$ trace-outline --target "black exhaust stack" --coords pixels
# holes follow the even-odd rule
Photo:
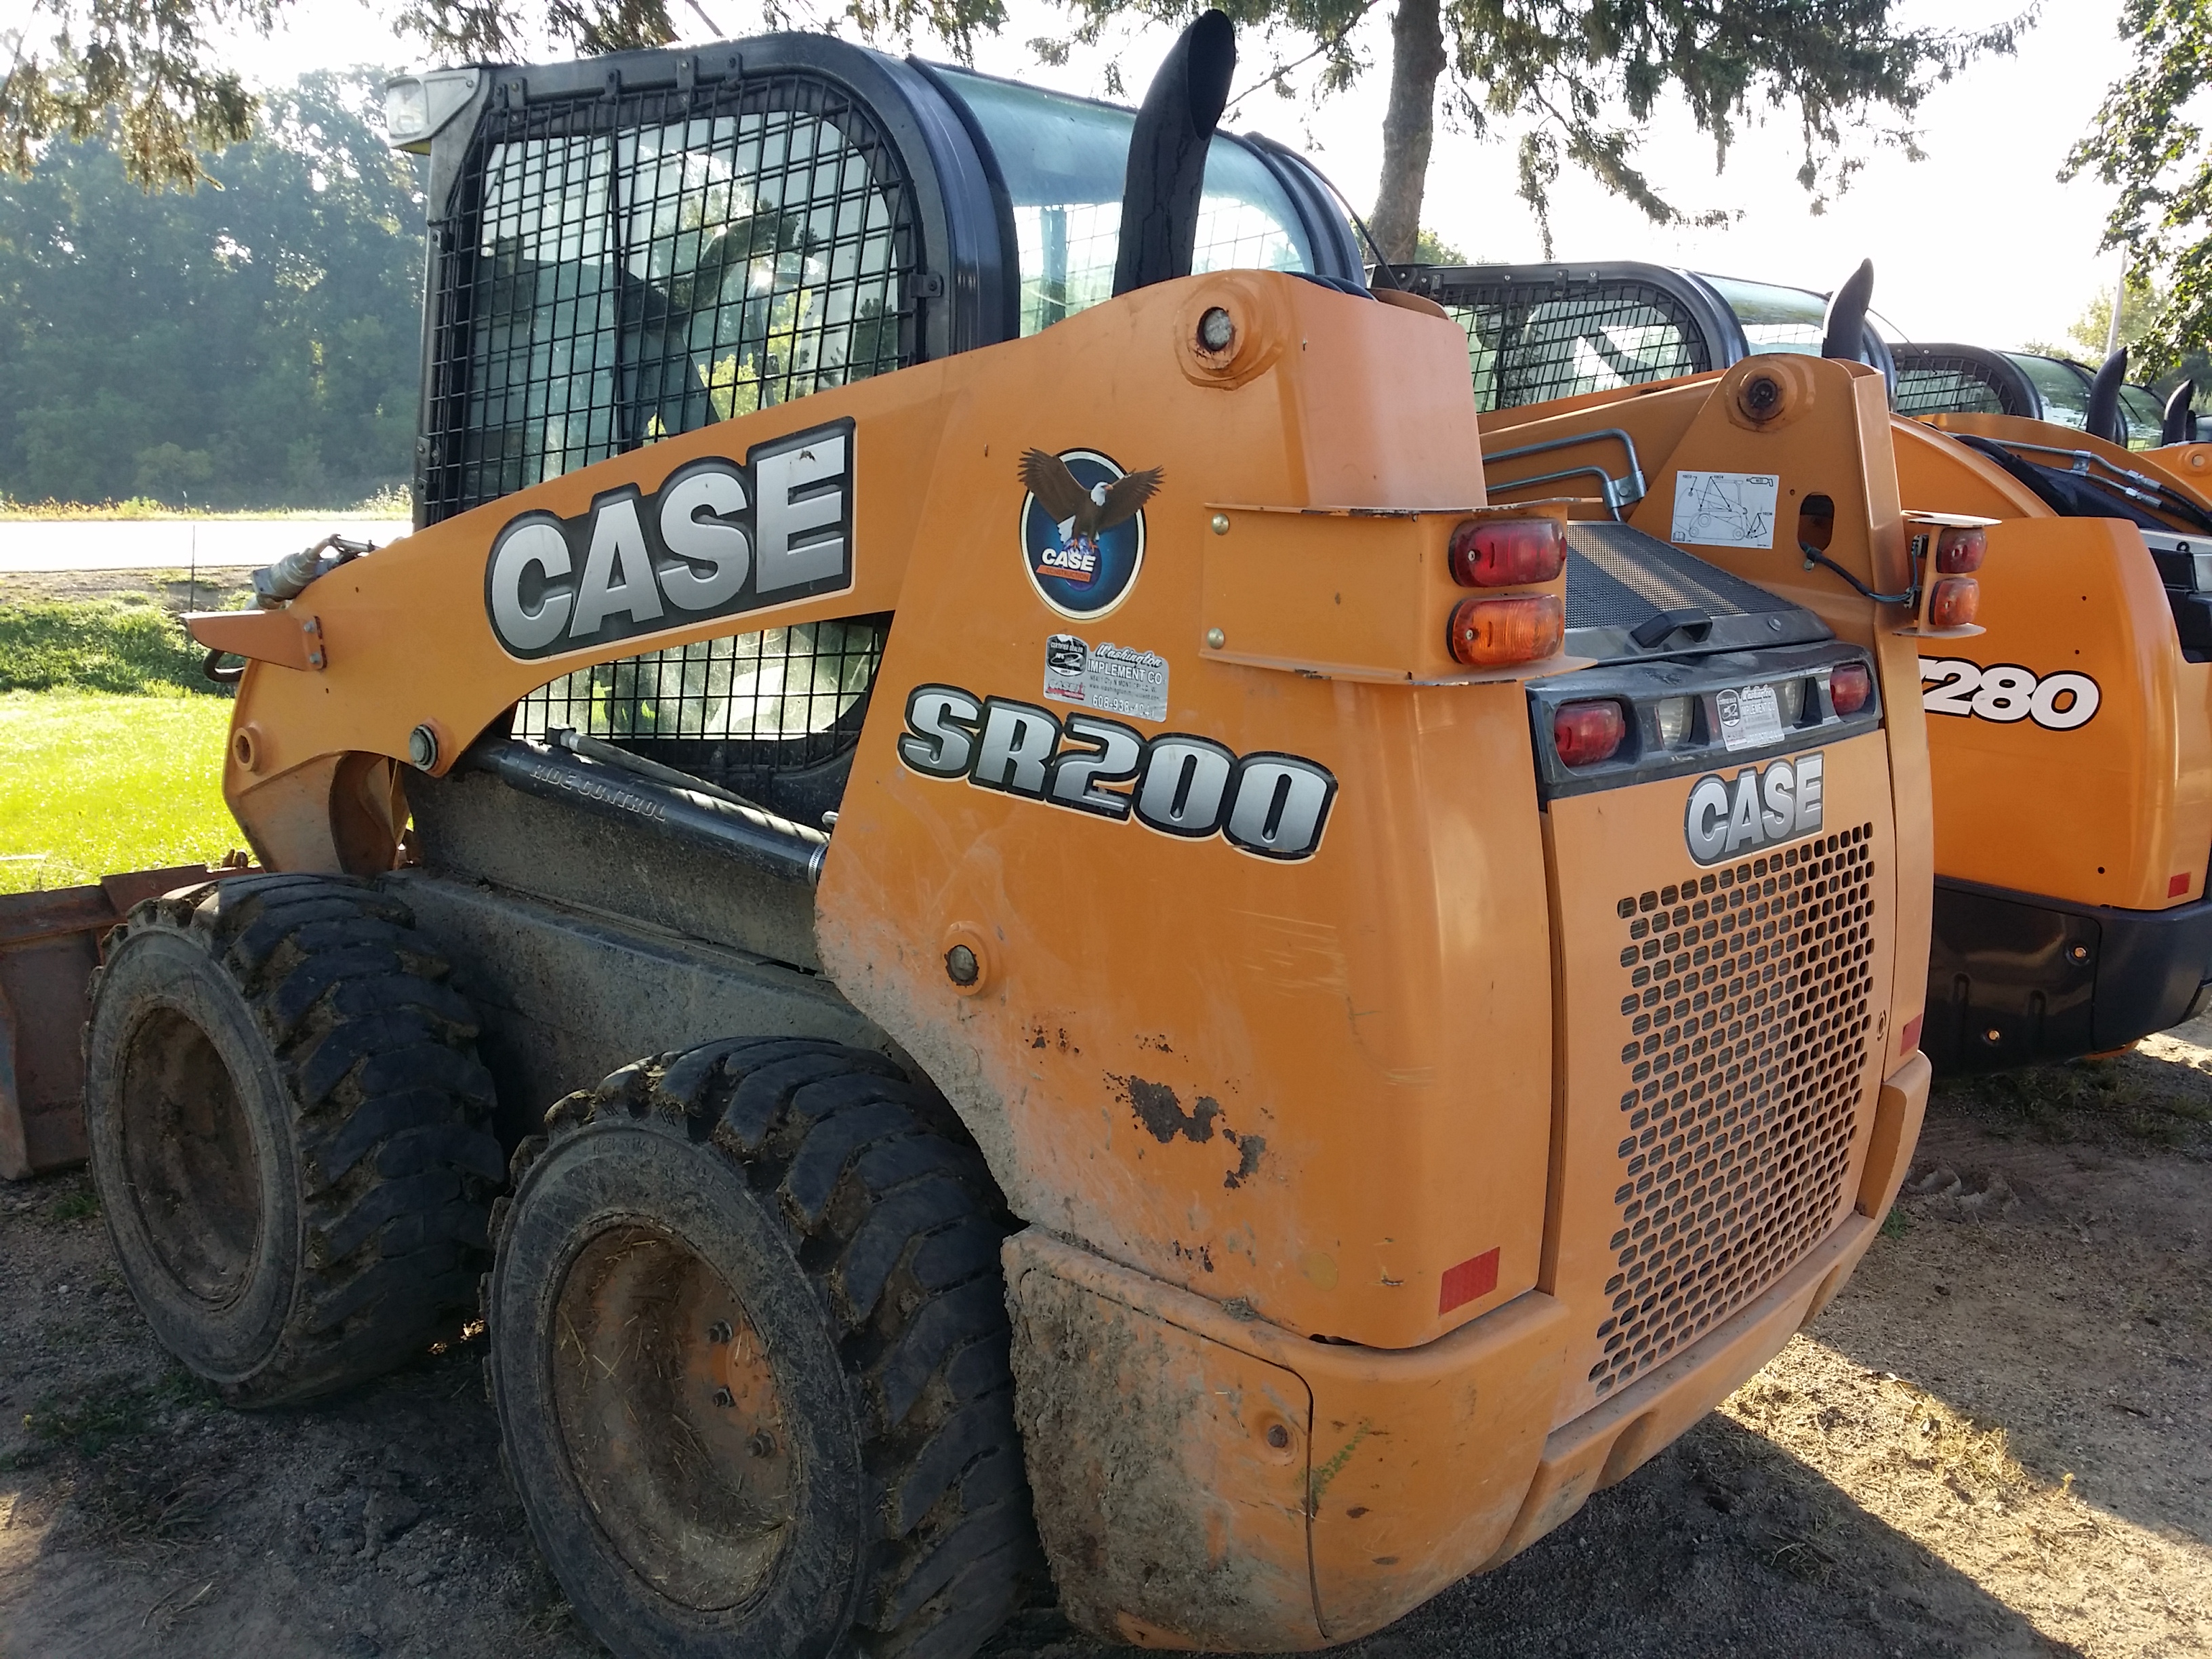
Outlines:
[[[1871,258],[1866,259],[1832,295],[1825,316],[1824,338],[1820,354],[1823,357],[1863,362],[1867,361],[1865,341],[1866,321],[1875,276]]]
[[[2164,407],[2160,441],[2163,446],[2197,442],[2197,419],[2192,406],[2196,387],[2193,378],[2185,378],[2169,397]]]
[[[2127,350],[2124,346],[2109,355],[2100,368],[2092,384],[2086,419],[2086,428],[2089,433],[2124,447],[2127,443],[2127,434],[2120,410],[2120,392],[2124,382],[2128,361]]]
[[[1223,11],[1208,9],[1186,29],[1159,68],[1135,119],[1126,171],[1114,295],[1190,275],[1194,260],[1196,227],[1209,143],[1226,104],[1236,60],[1234,27]]]

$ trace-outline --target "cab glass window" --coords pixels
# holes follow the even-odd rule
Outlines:
[[[1024,337],[1111,296],[1133,112],[947,68],[938,71],[976,119],[994,152],[1011,198],[1020,267],[1020,331]],[[1314,267],[1312,247],[1293,203],[1259,157],[1231,135],[1217,134],[1209,149],[1193,270],[1261,269],[1310,272]]]
[[[2164,414],[2162,406],[2148,389],[2130,384],[2121,387],[2120,408],[2128,432],[2128,447],[2136,450],[2159,447],[2163,440]]]
[[[2006,353],[2007,357],[2026,375],[2038,393],[2043,406],[2041,419],[2078,429],[2086,429],[2090,380],[2087,374],[2063,360],[2027,354]]]
[[[1752,355],[1781,352],[1819,356],[1825,340],[1826,300],[1805,290],[1702,274],[1703,279],[1719,293],[1738,319]]]

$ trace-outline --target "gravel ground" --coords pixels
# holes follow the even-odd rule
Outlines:
[[[1844,1296],[1720,1413],[1506,1568],[1461,1585],[1352,1650],[1370,1659],[1527,1655],[2199,1655],[2212,1651],[2212,1029],[2151,1040],[2133,1054],[1939,1091],[1909,1195]],[[123,1285],[86,1179],[69,1175],[0,1190],[0,1656],[582,1656],[599,1652],[538,1560],[501,1471],[475,1344],[459,1343],[319,1408],[246,1416],[215,1408],[151,1341]],[[1102,1659],[1105,1652],[1039,1608],[994,1641],[992,1659]]]

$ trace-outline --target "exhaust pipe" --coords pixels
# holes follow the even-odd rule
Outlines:
[[[1236,60],[1234,27],[1224,13],[1217,9],[1202,13],[1179,38],[1156,75],[1136,118],[1129,147],[1113,294],[1117,296],[1146,286],[1188,276],[1194,261],[1196,224],[1210,141],[1225,106]]]
[[[1824,337],[1820,355],[1826,358],[1863,362],[1868,361],[1865,343],[1866,321],[1875,277],[1872,260],[1863,259],[1860,265],[1831,297],[1825,316]]]
[[[2196,387],[2193,378],[2185,378],[2169,397],[2164,407],[2160,441],[2163,446],[2197,442],[2197,418],[2192,406]]]
[[[2086,419],[2086,428],[2089,433],[2124,447],[2129,441],[2120,407],[2120,392],[2125,380],[2128,357],[2124,346],[2106,356],[2092,384]]]

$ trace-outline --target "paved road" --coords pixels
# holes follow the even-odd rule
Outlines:
[[[0,521],[0,572],[39,572],[191,568],[196,556],[198,568],[210,570],[262,566],[332,533],[384,544],[408,533],[410,525],[404,520],[335,518],[190,521]]]

